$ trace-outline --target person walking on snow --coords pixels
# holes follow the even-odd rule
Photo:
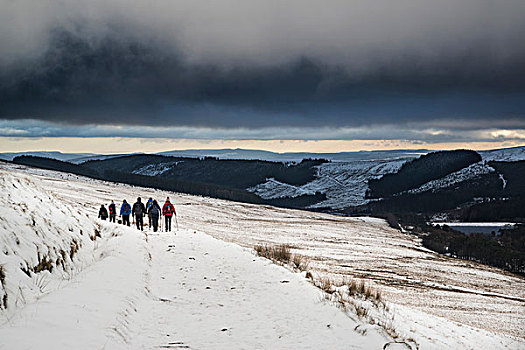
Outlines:
[[[125,225],[130,226],[130,222],[129,217],[131,213],[131,207],[129,203],[128,204],[126,200],[123,200],[123,203],[120,210],[120,214],[122,217],[122,221],[123,225]]]
[[[100,219],[105,220],[108,218],[108,212],[104,206],[105,205],[101,205],[100,209],[99,210],[98,218],[102,218]]]
[[[148,219],[149,227],[152,227],[152,218],[150,213],[150,209],[153,204],[153,198],[152,200],[151,196],[146,204],[146,211],[148,214]]]
[[[152,205],[149,207],[148,211],[148,215],[151,221],[154,233],[155,231],[156,233],[158,229],[159,219],[159,218],[161,214],[161,209],[157,201],[153,199]]]
[[[116,207],[113,201],[113,199],[108,207],[109,211],[109,221],[115,223],[116,213]]]
[[[164,205],[163,206],[162,213],[165,217],[165,223],[166,231],[171,231],[171,219],[173,215],[177,215],[174,207],[171,203],[169,199],[169,197],[167,197],[167,199]]]
[[[134,216],[137,228],[138,229],[143,230],[143,217],[144,217],[146,213],[146,209],[144,205],[141,201],[141,197],[138,197],[136,203],[134,203],[132,211],[132,215]]]

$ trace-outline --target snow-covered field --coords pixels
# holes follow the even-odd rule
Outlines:
[[[440,256],[423,248],[417,238],[391,229],[381,220],[368,218],[347,218],[314,213],[238,203],[102,182],[67,174],[2,164],[0,170],[3,194],[0,204],[5,209],[0,217],[0,263],[6,275],[0,293],[8,293],[8,308],[0,312],[0,348],[10,349],[25,348],[55,349],[78,348],[188,348],[201,349],[248,348],[378,349],[390,340],[378,326],[366,325],[370,320],[347,314],[324,301],[321,292],[310,284],[303,274],[295,273],[254,256],[251,247],[261,243],[286,243],[292,245],[294,252],[310,259],[309,269],[317,279],[328,275],[337,280],[345,277],[364,278],[382,291],[389,308],[381,313],[371,310],[376,323],[386,321],[405,339],[412,338],[424,349],[525,348],[525,279],[479,264]],[[95,218],[99,204],[152,196],[162,201],[168,195],[174,200],[178,213],[178,235],[164,233],[144,235],[134,229],[99,221]],[[44,255],[60,266],[50,271],[26,274],[19,268],[39,265]],[[72,260],[69,256],[73,237],[82,244]],[[354,331],[367,326],[366,335]],[[94,237],[97,230],[101,237]]]

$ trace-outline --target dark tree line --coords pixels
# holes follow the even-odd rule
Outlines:
[[[303,195],[291,198],[289,197],[270,199],[265,200],[265,203],[268,204],[280,207],[303,209],[311,205],[318,203],[327,199],[326,195],[317,191],[314,195]]]
[[[54,159],[34,156],[19,156],[14,158],[12,162],[18,164],[36,167],[49,170],[57,170],[61,171],[89,177],[94,177],[99,176],[97,172],[91,169],[78,165]]]
[[[406,163],[395,173],[391,174],[387,174],[378,179],[372,179],[368,181],[369,189],[367,197],[371,198],[382,198],[391,196],[397,193],[416,188],[427,182],[441,178],[449,174],[462,169],[481,160],[481,156],[476,152],[468,150],[457,150],[455,151],[444,151],[429,153]]]
[[[434,251],[463,259],[477,261],[489,265],[501,268],[514,273],[525,274],[525,225],[519,225],[514,229],[510,229],[502,230],[500,235],[474,234],[468,235],[449,229],[445,226],[444,230],[429,228],[430,233],[422,238],[422,242],[424,246]]]
[[[104,180],[144,187],[150,187],[162,190],[205,196],[248,203],[260,204],[265,203],[260,197],[248,191],[225,187],[213,184],[184,181],[180,181],[158,176],[151,176],[132,174],[109,170],[106,170],[103,175]]]
[[[212,157],[196,158],[174,157],[155,155],[131,155],[102,160],[87,161],[82,166],[98,171],[109,170],[117,170],[126,173],[135,173],[145,167],[153,167],[157,166],[164,169],[161,176],[175,180],[208,183],[239,189],[245,189],[264,182],[268,178],[274,178],[278,181],[294,185],[303,185],[315,179],[316,171],[314,167],[328,161],[320,159],[306,159],[297,164],[287,164],[280,162],[275,162],[259,160],[222,160]]]

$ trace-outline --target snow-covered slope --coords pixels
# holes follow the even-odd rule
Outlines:
[[[364,204],[366,203],[365,194],[368,187],[367,181],[372,178],[377,178],[385,174],[397,171],[408,159],[404,159],[339,162],[325,163],[317,166],[317,172],[316,179],[302,186],[295,186],[279,182],[274,179],[269,179],[263,183],[248,189],[265,199],[270,199],[286,197],[296,197],[305,194],[314,194],[318,192],[326,194],[327,200],[321,202],[311,206],[313,208],[330,208],[335,209]]]
[[[518,161],[525,160],[525,146],[505,149],[496,150],[477,152],[482,156],[482,160],[465,168],[439,179],[431,181],[423,185],[416,189],[410,190],[411,193],[418,193],[426,191],[434,191],[438,189],[448,187],[460,182],[475,178],[477,176],[490,173],[496,171],[488,165],[488,162],[493,161]],[[502,178],[502,186],[505,186],[505,179]]]
[[[5,266],[9,297],[7,310],[0,313],[0,348],[73,348],[198,348],[202,349],[245,348],[312,348],[316,349],[381,348],[389,340],[377,325],[366,326],[369,322],[385,324],[405,338],[413,338],[422,349],[522,348],[525,343],[525,279],[494,268],[437,255],[423,248],[417,238],[391,229],[381,220],[366,218],[346,218],[323,214],[244,204],[101,182],[62,173],[1,164],[2,189],[13,198],[4,204],[15,209],[2,222],[1,237],[17,232],[17,226],[6,226],[9,221],[15,222],[12,215],[25,217],[20,225],[31,225],[30,215],[17,210],[19,202],[36,197],[41,210],[29,206],[29,211],[41,221],[61,229],[57,235],[67,243],[78,228],[95,229],[100,224],[101,237],[94,241],[87,237],[70,266],[78,266],[73,274],[62,274],[60,269],[46,274],[48,281],[43,293],[36,288],[33,299],[11,304],[9,300],[17,300],[18,284],[26,276],[17,273],[19,259],[13,255],[17,241],[5,240],[9,253],[0,254],[0,265]],[[301,274],[294,274],[252,254],[252,245],[286,243],[291,245],[293,253],[308,258],[310,271],[318,281],[324,278],[363,278],[381,290],[389,308],[369,311],[373,318],[359,317],[347,310],[348,314],[325,302],[321,292],[313,287]],[[175,201],[180,229],[176,235],[150,233],[147,237],[134,229],[97,221],[95,212],[100,204],[140,196],[162,199],[169,195]],[[69,232],[67,217],[71,214],[79,223]],[[27,185],[17,197],[15,186],[19,180]],[[38,246],[43,244],[54,245],[34,238],[29,230],[26,234]],[[55,207],[61,208],[66,214],[53,213]],[[29,248],[18,251],[28,257]],[[27,284],[39,284],[36,276]],[[366,329],[365,335],[354,331]]]
[[[66,206],[38,185],[32,177],[16,175],[2,170],[0,181],[2,192],[0,203],[2,210],[0,217],[0,247],[2,251],[0,265],[5,275],[0,292],[4,307],[11,311],[16,306],[35,301],[40,294],[51,288],[50,284],[54,275],[60,278],[69,278],[97,259],[94,251],[103,229],[78,208]]]
[[[514,161],[525,160],[525,146],[520,146],[522,147],[517,147],[501,149],[492,150],[486,151],[482,151],[478,152],[482,157],[484,161]]]

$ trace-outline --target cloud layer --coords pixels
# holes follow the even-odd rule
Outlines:
[[[444,0],[439,2],[426,0],[278,1],[223,0],[219,1],[132,1],[110,0],[78,1],[52,0],[43,2],[0,0],[0,118],[14,120],[27,118],[78,125],[136,125],[221,129],[322,128],[330,130],[387,124],[408,127],[412,123],[446,127],[453,120],[464,129],[476,129],[480,123],[490,128],[525,129],[525,46],[521,44],[525,33],[525,3],[521,0]]]

